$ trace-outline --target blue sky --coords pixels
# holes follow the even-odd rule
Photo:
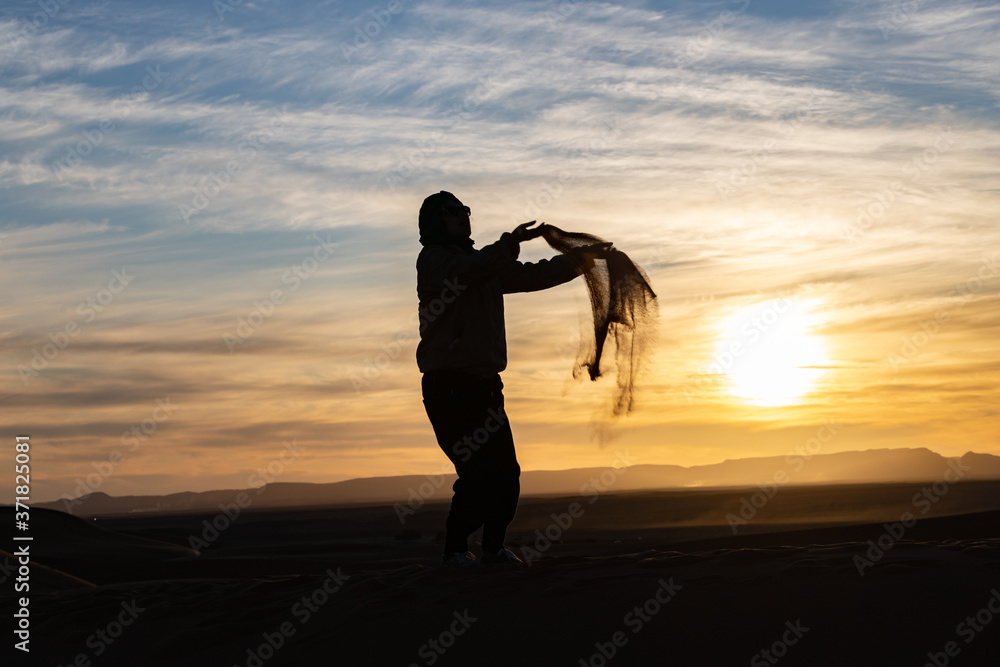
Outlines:
[[[950,455],[970,450],[1000,453],[996,413],[997,183],[1000,8],[990,3],[730,2],[707,3],[201,2],[165,3],[6,2],[0,13],[0,267],[8,285],[1,330],[5,433],[30,433],[37,441],[36,486],[46,500],[70,491],[124,445],[122,434],[145,422],[150,433],[99,481],[100,490],[115,494],[239,487],[294,439],[304,450],[280,472],[282,481],[330,481],[356,476],[438,471],[443,461],[422,410],[414,351],[416,212],[426,194],[449,189],[473,208],[473,236],[481,247],[522,221],[536,219],[610,239],[647,269],[660,296],[659,338],[637,414],[611,426],[613,447],[627,447],[644,463],[699,464],[740,457],[783,454],[829,418],[848,424],[828,451],[922,445]],[[587,303],[582,281],[537,294],[508,296],[508,400],[523,469],[609,465],[615,454],[591,437],[611,388],[606,384],[574,385],[568,376]],[[727,377],[705,375],[719,355],[723,323],[779,298],[795,299],[802,349],[824,349],[811,393],[779,404],[733,392]],[[526,260],[550,255],[540,243],[522,249]],[[175,407],[162,421],[151,417],[165,398]],[[236,331],[253,317],[257,325],[243,338]]]

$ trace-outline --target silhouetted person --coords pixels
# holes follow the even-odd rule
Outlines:
[[[530,221],[501,236],[499,240],[478,250],[472,247],[470,209],[451,193],[443,191],[425,198],[419,213],[421,251],[416,262],[421,338],[415,354],[421,372],[423,401],[439,445],[455,466],[458,477],[447,521],[443,563],[476,568],[483,566],[468,549],[468,537],[483,525],[482,547],[484,563],[522,563],[504,544],[506,530],[515,515],[520,489],[520,470],[505,409],[500,374],[507,366],[503,294],[536,291],[571,281],[593,263],[586,251],[526,264],[517,260],[521,243],[538,237],[543,230]]]

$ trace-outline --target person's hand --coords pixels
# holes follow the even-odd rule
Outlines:
[[[534,228],[530,227],[538,221],[531,221],[517,226],[511,233],[512,237],[518,244],[539,237],[543,232],[544,223]]]

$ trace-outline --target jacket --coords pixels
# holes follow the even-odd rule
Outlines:
[[[584,270],[566,254],[532,263],[518,262],[519,245],[508,232],[497,241],[480,249],[464,249],[457,245],[428,244],[421,250],[416,263],[420,342],[415,350],[419,371],[452,370],[485,376],[501,373],[507,366],[503,294],[542,290],[570,281]]]

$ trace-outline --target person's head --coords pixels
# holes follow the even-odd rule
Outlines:
[[[470,209],[464,205],[455,195],[446,191],[441,191],[427,197],[423,202],[419,214],[420,242],[425,245],[429,243],[457,243],[461,245],[472,245],[470,238],[471,232]]]

